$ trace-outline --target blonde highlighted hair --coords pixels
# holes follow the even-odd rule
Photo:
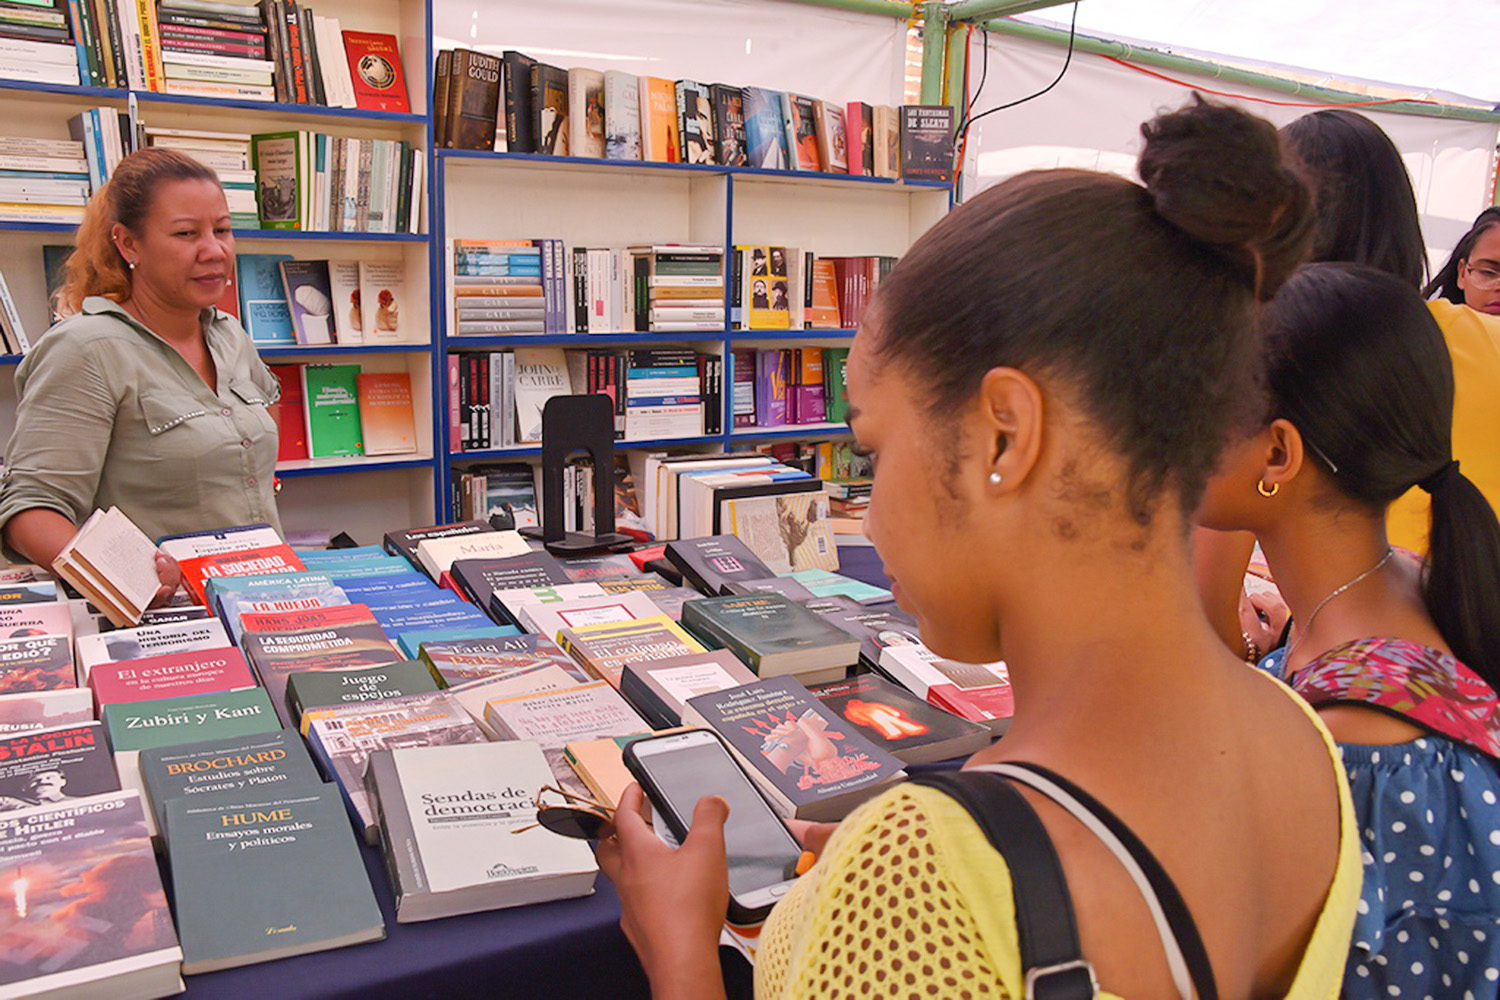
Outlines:
[[[101,295],[118,302],[130,297],[131,273],[113,238],[113,227],[117,222],[137,235],[150,209],[155,193],[162,183],[180,180],[204,180],[219,184],[215,171],[185,154],[168,148],[147,147],[122,158],[105,185],[90,199],[76,237],[76,247],[67,260],[63,282],[55,294],[53,306],[59,316],[77,314],[85,297]]]

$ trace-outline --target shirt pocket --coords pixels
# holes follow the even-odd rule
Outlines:
[[[184,394],[158,391],[141,394],[140,400],[141,411],[152,450],[159,460],[196,460],[214,448],[223,435],[217,432],[208,418],[210,411],[200,400]]]
[[[275,433],[277,425],[269,412],[269,406],[277,402],[280,396],[279,385],[274,393],[268,393],[250,379],[237,378],[230,381],[228,387],[231,393],[248,407],[254,415],[263,433]]]

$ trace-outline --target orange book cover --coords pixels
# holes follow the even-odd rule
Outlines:
[[[813,264],[813,286],[811,306],[806,315],[806,322],[809,328],[822,329],[839,328],[841,324],[838,296],[838,286],[835,268],[833,261],[824,259],[816,259]]]
[[[358,391],[361,425],[363,429],[365,455],[405,454],[416,452],[416,433],[410,375],[404,373],[361,373],[358,377]]]
[[[675,81],[653,77],[641,77],[639,90],[641,105],[641,130],[645,146],[644,159],[661,162],[681,162],[680,126],[677,114]]]
[[[797,385],[808,386],[822,386],[824,378],[823,350],[818,347],[803,347],[797,349],[795,357],[797,361],[799,370],[795,373]]]

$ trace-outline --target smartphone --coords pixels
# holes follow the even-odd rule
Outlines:
[[[795,868],[803,849],[717,735],[707,730],[698,729],[632,741],[624,748],[624,762],[679,841],[686,838],[695,806],[701,797],[718,794],[730,805],[725,831],[730,887],[729,920],[740,925],[762,921],[795,880]]]

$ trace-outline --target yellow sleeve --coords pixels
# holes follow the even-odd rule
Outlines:
[[[919,1000],[934,997],[950,1000],[1006,1000],[1024,995],[1010,878],[1004,861],[961,805],[937,790],[902,783],[860,807],[840,824],[818,864],[800,879],[766,922],[757,956],[754,993],[759,1000]]]

